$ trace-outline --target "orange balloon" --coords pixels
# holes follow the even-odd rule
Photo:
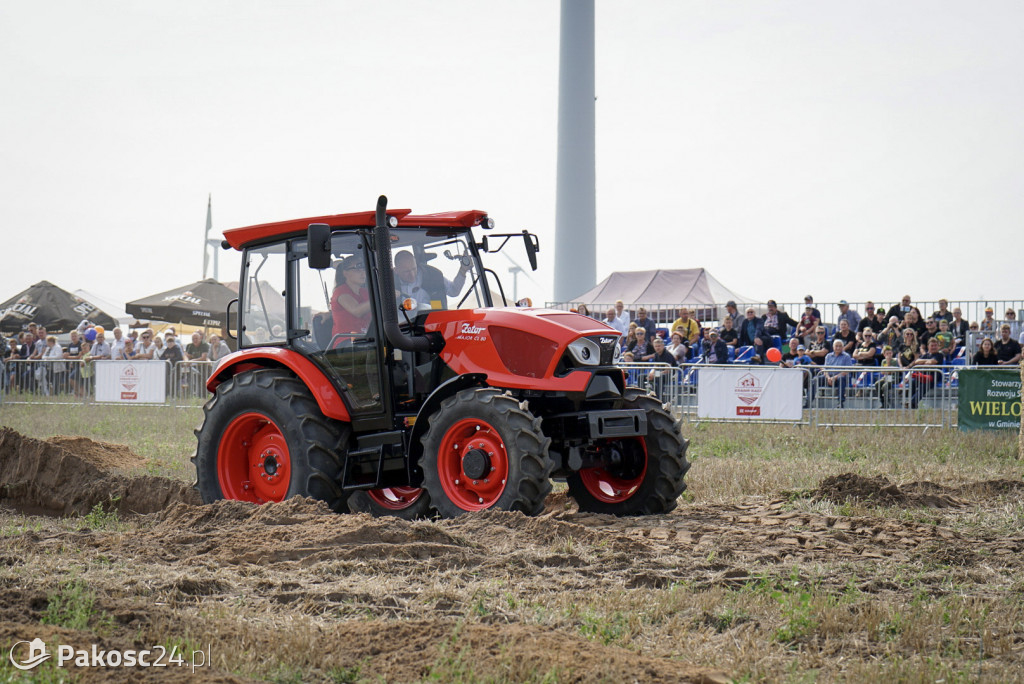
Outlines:
[[[774,347],[770,347],[766,352],[766,357],[769,362],[776,363],[780,361],[782,357],[780,350]]]

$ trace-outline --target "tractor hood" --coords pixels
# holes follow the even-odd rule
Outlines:
[[[488,383],[494,386],[573,391],[584,389],[594,368],[611,366],[615,361],[619,332],[598,321],[575,313],[541,308],[488,308],[467,310],[438,311],[428,314],[424,326],[426,333],[440,333],[445,343],[440,355],[444,362],[456,373],[482,373],[488,375]]]

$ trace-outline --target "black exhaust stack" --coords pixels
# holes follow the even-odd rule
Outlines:
[[[392,263],[391,239],[386,211],[388,197],[381,195],[378,199],[376,208],[374,238],[374,246],[376,254],[378,288],[381,297],[382,325],[386,338],[394,348],[415,352],[438,352],[444,346],[443,339],[433,334],[416,337],[407,335],[400,330],[398,319],[398,311],[395,293],[395,284]]]

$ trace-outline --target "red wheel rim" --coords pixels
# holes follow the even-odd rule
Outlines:
[[[634,454],[639,457],[639,462],[629,466],[618,466],[610,469],[603,466],[580,470],[579,475],[588,492],[596,499],[604,503],[614,504],[624,502],[631,498],[642,483],[645,477],[647,468],[647,456],[646,445],[643,439],[637,439],[630,442],[633,446]]]
[[[423,493],[422,488],[404,487],[391,487],[371,490],[367,492],[369,496],[375,503],[383,508],[396,511],[405,509],[413,505],[419,500]]]
[[[463,510],[472,511],[487,509],[495,504],[504,492],[509,472],[508,457],[503,440],[494,428],[484,421],[474,418],[459,420],[450,427],[442,440],[438,456],[438,471],[442,488],[450,500]],[[469,477],[464,469],[471,463],[476,467]],[[478,470],[481,462],[486,463],[486,472]]]
[[[225,429],[218,447],[217,468],[218,481],[224,498],[247,501],[259,504],[285,500],[290,485],[291,469],[288,447],[280,428],[266,416],[258,413],[245,413],[234,418]]]

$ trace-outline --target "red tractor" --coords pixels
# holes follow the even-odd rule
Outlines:
[[[537,238],[528,232],[474,237],[472,228],[493,229],[493,221],[481,210],[416,216],[407,210],[389,210],[382,196],[375,211],[288,221],[228,230],[223,245],[243,251],[237,320],[238,351],[223,359],[212,374],[195,456],[198,488],[205,502],[226,498],[262,503],[304,494],[325,501],[334,512],[359,511],[410,518],[491,509],[541,513],[553,478],[563,478],[581,510],[622,515],[665,513],[675,509],[689,465],[679,423],[656,398],[626,384],[623,372],[617,367],[618,333],[601,323],[573,312],[496,305],[489,281],[495,283],[502,305],[507,300],[495,273],[481,265],[481,253],[500,251],[511,239],[523,239],[531,265],[536,270]]]

